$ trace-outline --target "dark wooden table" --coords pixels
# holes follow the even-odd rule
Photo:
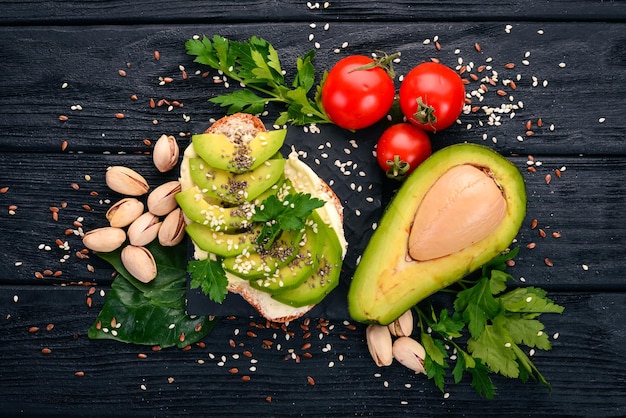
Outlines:
[[[340,415],[371,416],[618,416],[626,414],[626,228],[623,220],[626,165],[626,3],[619,1],[585,1],[451,2],[275,1],[261,0],[232,2],[98,2],[40,1],[4,2],[0,16],[0,145],[0,342],[0,415],[234,416]],[[322,332],[319,318],[310,318],[311,338],[306,339],[303,319],[289,324],[286,330],[269,328],[261,318],[224,318],[203,341],[205,346],[152,352],[151,348],[88,338],[86,332],[95,319],[111,283],[112,268],[96,257],[80,258],[81,240],[71,232],[79,221],[85,230],[102,226],[108,203],[116,197],[104,184],[104,170],[118,163],[138,169],[155,182],[174,176],[158,174],[151,165],[150,146],[162,133],[175,135],[185,147],[188,133],[200,132],[225,111],[206,101],[225,88],[198,74],[207,70],[185,53],[184,42],[195,34],[219,34],[241,40],[257,35],[276,45],[285,69],[293,70],[296,57],[316,47],[316,67],[320,72],[348,53],[403,52],[397,71],[402,75],[416,63],[433,57],[454,68],[460,65],[490,65],[502,80],[515,80],[516,90],[510,84],[491,87],[477,106],[515,105],[518,109],[491,120],[482,109],[461,116],[461,123],[433,138],[436,147],[464,141],[488,144],[514,162],[524,174],[528,192],[528,214],[517,240],[522,248],[511,273],[525,284],[543,287],[565,310],[564,315],[545,315],[544,319],[554,350],[536,353],[533,359],[553,387],[551,394],[538,384],[495,378],[498,391],[495,401],[477,397],[467,380],[457,385],[449,382],[443,395],[431,381],[400,366],[378,369],[369,358],[361,324],[354,331],[348,318],[326,318],[328,333]],[[343,280],[347,280],[372,224],[378,220],[391,190],[370,158],[359,162],[365,176],[343,175],[330,157],[316,166],[322,176],[333,181],[345,207],[351,247]],[[362,149],[372,149],[384,123],[355,133],[324,125],[316,135],[296,126],[289,129],[288,143],[308,152],[309,163],[320,157],[320,146],[330,142],[338,160],[347,161],[352,139]],[[371,185],[372,205],[363,205],[364,194],[353,191],[350,184]],[[180,101],[183,107],[149,106],[149,98]],[[531,121],[534,135],[526,136],[526,121]],[[51,207],[59,207],[55,221]],[[166,76],[174,81],[159,85]],[[467,91],[478,88],[472,80]],[[91,306],[86,301],[92,287]]]

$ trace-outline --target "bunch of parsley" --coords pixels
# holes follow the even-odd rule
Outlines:
[[[189,39],[185,44],[187,53],[195,57],[194,61],[208,66],[219,71],[229,79],[247,87],[211,98],[209,101],[228,108],[228,113],[244,112],[252,114],[259,114],[263,112],[267,103],[275,102],[285,105],[286,110],[281,112],[274,124],[281,125],[288,123],[299,125],[315,123],[331,123],[321,104],[321,84],[315,85],[315,70],[312,62],[315,54],[313,50],[297,58],[296,65],[297,72],[291,83],[286,81],[277,51],[268,41],[254,36],[243,42],[233,41],[215,34],[212,38],[206,37]],[[315,90],[311,99],[311,90],[316,86]]]
[[[432,379],[440,390],[444,392],[444,381],[453,360],[452,376],[455,383],[460,383],[465,372],[470,374],[472,387],[481,395],[490,399],[494,397],[496,388],[489,375],[495,373],[510,378],[518,378],[525,382],[531,377],[550,389],[550,385],[536,367],[522,348],[549,350],[551,346],[547,334],[543,332],[544,326],[538,318],[543,313],[562,313],[564,309],[546,297],[546,290],[534,287],[520,287],[507,290],[506,282],[514,278],[505,272],[506,261],[514,257],[520,249],[516,248],[494,259],[483,267],[479,279],[460,281],[461,290],[457,291],[453,304],[453,310],[441,309],[438,314],[432,303],[415,307],[421,331],[421,341],[426,351],[425,366],[427,376]],[[466,337],[466,348],[458,341]]]

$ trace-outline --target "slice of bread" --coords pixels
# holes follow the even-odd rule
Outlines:
[[[240,295],[265,318],[274,322],[287,322],[297,319],[311,310],[316,305],[310,305],[302,307],[293,307],[274,300],[269,293],[251,287],[247,280],[229,275],[228,291]],[[265,126],[259,118],[252,115],[241,113],[237,113],[219,119],[204,132],[209,133],[220,133],[230,136],[238,135],[247,136],[254,136],[256,133],[266,131]],[[303,192],[310,193],[314,196],[319,195],[324,196],[332,203],[326,207],[337,212],[334,217],[338,218],[343,226],[343,207],[340,200],[327,183],[318,177],[319,181],[316,186],[317,190],[300,190]],[[336,233],[341,235],[340,240],[344,243],[343,228]],[[305,163],[297,160],[297,164],[305,165]]]

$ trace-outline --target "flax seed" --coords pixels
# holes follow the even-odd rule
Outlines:
[[[538,224],[538,220],[537,219],[533,219],[531,222],[531,229],[535,229],[536,228]]]
[[[257,336],[257,334],[252,331],[247,331],[246,335],[249,337],[254,338],[258,337]]]
[[[136,101],[138,100],[138,96],[136,94],[132,94],[130,97],[130,98],[132,101]]]
[[[73,374],[75,374],[75,376],[80,377],[84,377],[85,375],[86,374],[82,371],[77,371]]]
[[[561,233],[559,232],[555,232],[557,231],[553,232],[551,233],[553,234],[551,234],[553,238],[559,238],[561,237]]]
[[[509,69],[513,69],[515,66],[515,64],[513,63],[508,63],[504,65],[504,68]]]
[[[1,188],[0,189],[0,194],[4,194],[8,192],[9,188],[10,187],[6,186]]]
[[[86,300],[86,304],[90,309],[92,306],[92,299],[91,297],[87,297]]]
[[[185,336],[184,332],[181,332],[180,336],[179,337],[179,341],[182,342],[185,340]]]
[[[125,70],[120,69],[119,71],[118,69],[118,73],[121,77],[125,77],[127,75]]]
[[[247,382],[251,380],[250,376],[249,375],[245,375],[241,377],[241,380],[245,382]]]
[[[53,273],[53,277],[61,277],[63,273],[61,272],[63,271],[58,270]]]
[[[33,326],[28,329],[29,334],[30,333],[37,333],[35,332],[39,331],[39,327]]]
[[[62,140],[61,146],[61,150],[64,151],[67,149],[68,145],[68,141],[64,140],[63,142]]]
[[[41,353],[47,355],[51,353],[52,352],[51,349],[47,348],[43,348],[41,351]]]
[[[69,119],[68,116],[64,115],[60,115],[58,118],[58,120],[63,122],[68,120]]]
[[[526,136],[529,137],[534,135],[534,131],[531,130],[527,130],[525,133]]]
[[[536,168],[534,167],[528,167],[527,170],[528,171],[533,173],[536,172]]]
[[[526,245],[527,250],[528,249],[534,249],[536,247],[536,243],[532,242]]]
[[[539,118],[536,123],[537,123],[538,128],[539,127],[542,127],[543,123],[542,119],[540,118]]]
[[[435,47],[437,51],[440,51],[442,49],[441,45],[437,40],[435,43]]]
[[[557,169],[555,169],[555,175],[559,178],[561,178],[561,170]]]
[[[49,323],[50,324],[47,324],[45,329],[47,330],[45,331],[50,331],[54,328],[54,324],[53,323]]]
[[[545,264],[549,267],[553,267],[554,264],[553,263],[549,258],[545,258],[544,260]]]
[[[532,122],[533,121],[530,120],[526,121],[525,126],[526,130],[529,131],[532,129]]]
[[[498,89],[496,93],[500,96],[506,96],[507,94],[504,90]]]
[[[470,73],[469,76],[473,81],[478,81],[479,79],[478,75],[474,74],[475,73]]]
[[[315,381],[312,376],[307,376],[307,381],[310,386],[314,386],[315,385]]]
[[[545,238],[546,236],[546,232],[542,229],[540,228],[538,231],[539,234],[541,238]]]
[[[474,46],[474,47],[477,52],[481,52],[482,49],[479,43],[475,43]]]
[[[551,180],[551,176],[552,175],[548,174],[545,176],[545,180],[546,184],[550,184]]]
[[[157,50],[156,49],[153,53],[153,55],[155,59],[155,60],[159,61],[160,59],[160,52]]]
[[[229,373],[233,374],[237,374],[239,372],[238,368],[234,367],[230,369],[229,368]]]
[[[74,190],[79,190],[80,186],[76,183],[72,183],[71,186]]]
[[[512,90],[516,90],[517,86],[515,82],[516,81],[510,81],[509,86]]]
[[[308,359],[312,358],[313,356],[310,352],[306,352],[302,354],[302,356]]]
[[[306,343],[301,346],[301,350],[309,350],[307,349],[311,348],[311,344],[312,343],[308,342]]]
[[[200,332],[202,329],[202,325],[203,324],[199,323],[194,327],[194,331],[196,332]]]
[[[91,211],[92,209],[89,205],[85,204],[86,205],[82,205],[82,208],[87,211]]]

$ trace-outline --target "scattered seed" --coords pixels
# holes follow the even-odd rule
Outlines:
[[[127,76],[126,75],[126,71],[121,69],[119,71],[118,69],[118,74],[123,77]]]
[[[553,263],[549,258],[545,258],[544,260],[545,264],[549,267],[553,267]]]
[[[475,43],[474,46],[474,47],[477,52],[481,52],[481,50],[482,50],[480,45],[479,43]]]
[[[545,180],[546,184],[550,184],[551,180],[551,176],[552,175],[548,174],[545,176]]]
[[[84,377],[85,375],[86,374],[82,371],[77,371],[73,374],[75,374],[75,376],[80,377]]]
[[[556,232],[552,232],[552,234],[551,234],[553,238],[560,238],[562,236],[560,232],[554,231]]]
[[[513,63],[508,63],[504,65],[504,68],[509,69],[513,69],[515,66],[515,64]]]
[[[41,353],[47,355],[51,353],[52,352],[51,349],[47,348],[43,348],[41,351]]]
[[[115,116],[118,119],[124,119],[125,117],[124,113],[116,113]]]
[[[153,54],[154,57],[156,61],[160,60],[160,52],[157,50],[155,50]]]
[[[47,324],[45,329],[47,330],[45,331],[50,331],[54,328],[54,324],[53,323],[49,323],[50,324]]]
[[[535,229],[536,228],[538,224],[538,220],[537,219],[533,219],[531,222],[531,229]]]
[[[58,120],[63,122],[68,120],[69,119],[68,116],[64,115],[60,115],[58,118]]]
[[[540,236],[542,237],[540,238],[545,238],[546,236],[546,232],[542,229],[540,228],[538,231]]]
[[[526,245],[527,250],[528,249],[534,249],[536,247],[536,243],[532,242]]]
[[[68,145],[68,141],[64,140],[63,142],[62,140],[61,146],[61,150],[64,151],[67,149]]]
[[[0,189],[0,194],[3,194],[8,192],[9,188],[10,187],[6,186],[1,188]]]
[[[310,386],[314,386],[315,385],[315,381],[312,376],[307,376],[307,381]]]
[[[251,380],[250,376],[249,375],[245,375],[241,377],[241,380],[246,382]]]
[[[29,334],[30,333],[37,333],[35,332],[39,331],[39,327],[33,326],[28,329]]]

